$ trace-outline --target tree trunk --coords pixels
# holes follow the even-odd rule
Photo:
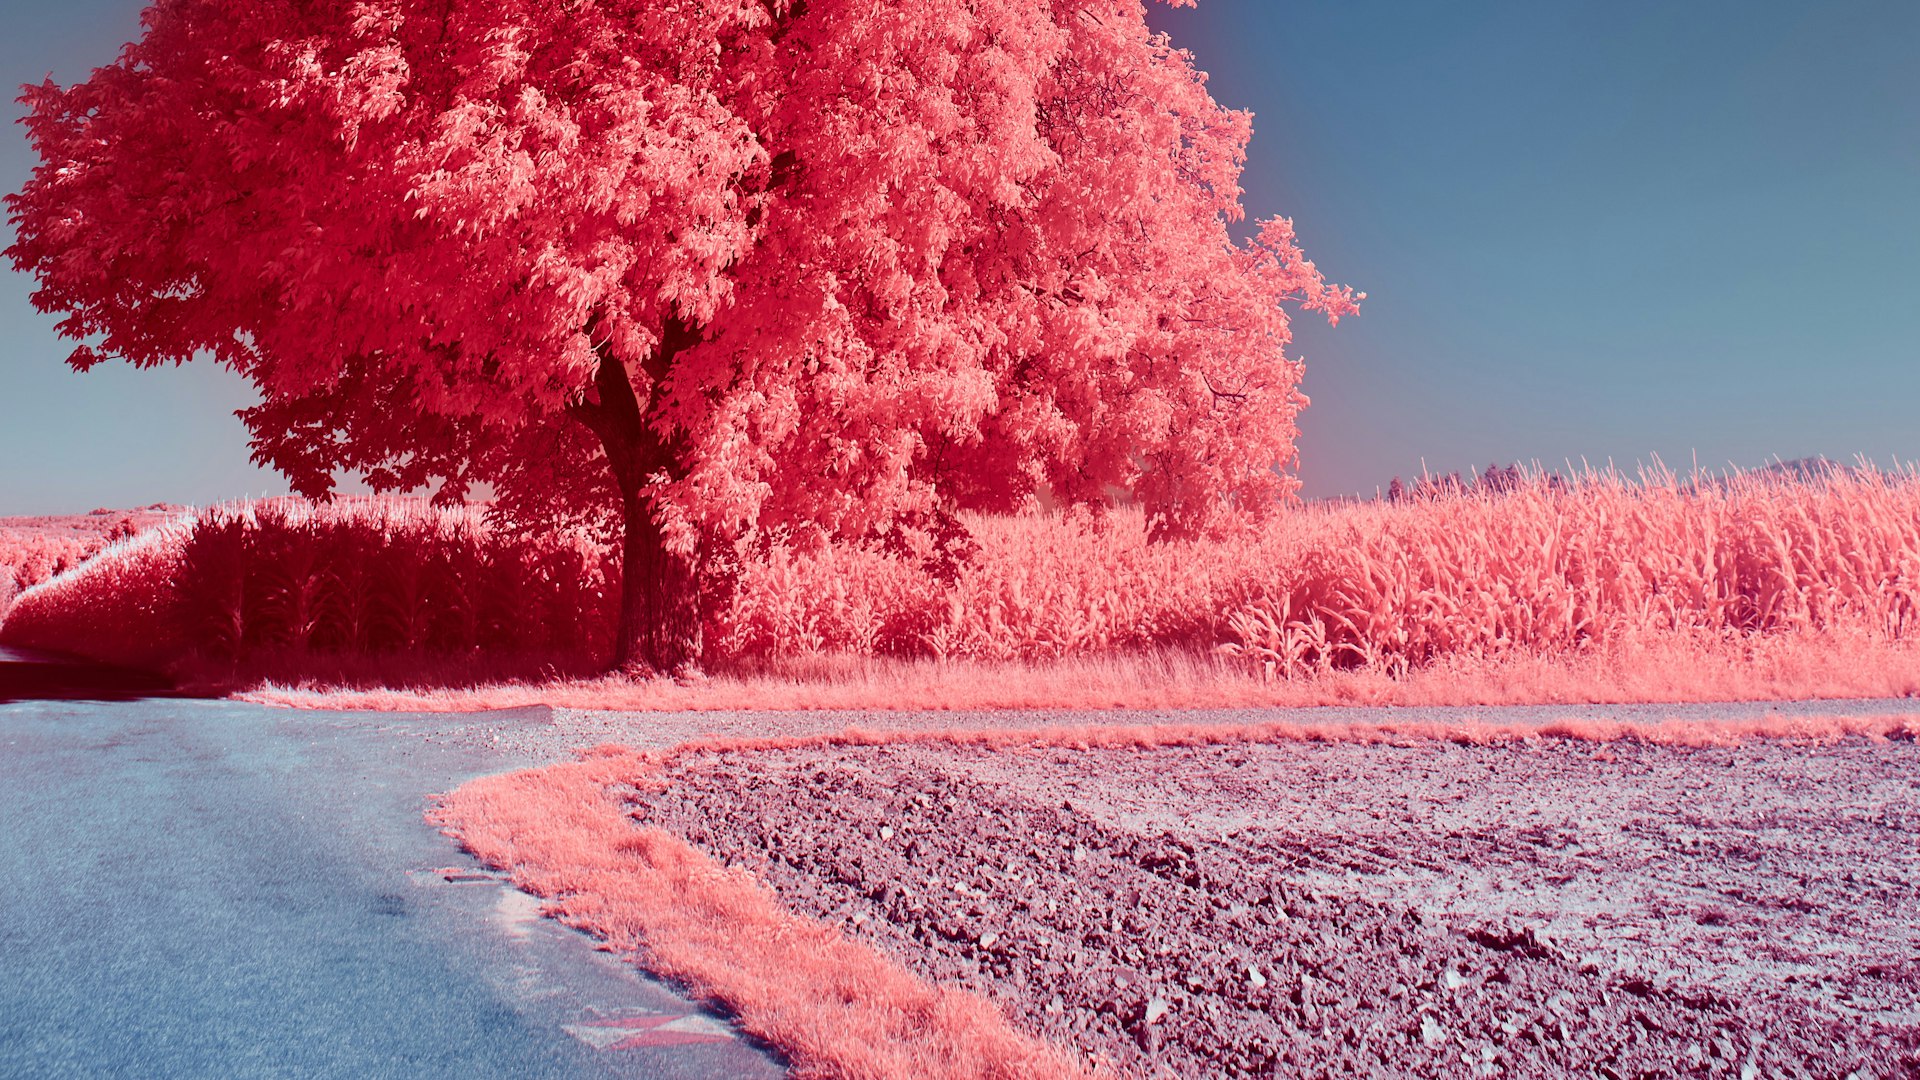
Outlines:
[[[673,673],[698,664],[702,651],[696,570],[691,558],[666,550],[660,528],[653,519],[651,502],[642,496],[623,492],[623,523],[621,605],[612,666],[620,670]]]
[[[696,565],[692,557],[667,550],[647,489],[648,477],[663,472],[674,478],[684,474],[684,438],[663,439],[647,423],[624,364],[602,344],[594,381],[599,401],[575,404],[567,410],[600,437],[622,503],[621,604],[612,666],[617,670],[662,674],[678,672],[699,663],[703,650]],[[697,332],[671,320],[656,355],[647,366],[656,398],[675,354],[698,341]]]

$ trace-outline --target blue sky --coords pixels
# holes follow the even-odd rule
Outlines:
[[[1209,73],[1215,99],[1256,111],[1245,183],[1249,213],[1292,215],[1307,251],[1328,275],[1370,293],[1361,316],[1332,332],[1298,323],[1312,405],[1302,416],[1301,473],[1308,495],[1366,490],[1427,464],[1437,472],[1507,460],[1635,462],[1657,454],[1674,466],[1758,465],[1775,456],[1920,458],[1920,261],[1920,6],[1910,2],[1780,3],[1773,0],[1591,3],[1202,0],[1200,8],[1155,16]]]
[[[1636,463],[1656,453],[1673,465],[1758,465],[1774,457],[1920,459],[1920,64],[1920,4],[1887,2],[1380,3],[1369,0],[1203,0],[1197,11],[1154,9],[1153,20],[1196,54],[1219,101],[1256,112],[1245,185],[1250,214],[1293,216],[1307,250],[1329,277],[1369,292],[1362,315],[1333,331],[1301,321],[1297,346],[1308,362],[1300,473],[1310,497],[1375,489],[1391,478],[1520,460]],[[60,363],[67,350],[28,301],[29,282],[0,272],[0,514],[60,512],[284,492],[280,479],[249,467],[244,430],[231,413],[251,400],[245,384],[210,365],[144,372],[113,364],[79,376]],[[120,0],[68,0],[55,6],[6,0],[0,36],[0,82],[75,81],[137,32],[138,4]],[[22,131],[0,134],[0,188],[17,190],[32,164]]]

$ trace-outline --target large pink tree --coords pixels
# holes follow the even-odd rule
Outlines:
[[[953,508],[1010,509],[1040,485],[1073,502],[1129,491],[1174,532],[1264,512],[1290,496],[1301,366],[1289,356],[1288,301],[1339,319],[1359,297],[1324,283],[1283,218],[1264,222],[1250,243],[1233,240],[1250,116],[1215,104],[1190,56],[1147,28],[1140,0],[160,0],[143,13],[144,36],[81,84],[28,86],[26,124],[43,163],[8,204],[18,237],[7,254],[38,278],[37,306],[60,314],[79,370],[114,355],[145,367],[206,356],[250,378],[263,402],[245,413],[256,452],[304,494],[323,497],[343,470],[386,490],[433,486],[448,499],[484,480],[523,521],[557,512],[600,517],[623,536],[623,602],[616,663],[671,670],[699,657],[699,569],[716,545],[784,525],[814,523],[843,536],[950,519]]]

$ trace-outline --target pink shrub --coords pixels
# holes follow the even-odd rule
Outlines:
[[[825,544],[806,554],[782,545],[744,568],[730,605],[716,615],[712,641],[720,656],[737,661],[836,652],[976,660],[1046,659],[1175,645],[1209,647],[1219,641],[1220,611],[1245,593],[1248,575],[1232,563],[1265,542],[1260,538],[1235,544],[1201,540],[1148,541],[1145,514],[1124,508],[1097,519],[1083,514],[994,517],[970,514],[964,520],[980,547],[979,557],[947,584],[905,562],[853,544]]]

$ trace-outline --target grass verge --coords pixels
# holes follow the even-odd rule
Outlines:
[[[735,1012],[741,1028],[783,1050],[800,1076],[954,1078],[1081,1077],[1089,1074],[1046,1045],[1011,1028],[994,1005],[974,993],[931,985],[821,923],[792,914],[746,871],[726,869],[661,829],[634,829],[623,815],[616,790],[644,765],[643,760],[616,752],[611,756],[477,780],[444,797],[430,817],[486,863],[511,871],[516,885],[548,900],[546,912],[621,949],[638,952],[648,968]]]
[[[1338,670],[1270,679],[1218,654],[1180,650],[1070,657],[1049,661],[912,660],[849,655],[783,658],[720,670],[708,677],[636,680],[618,676],[386,687],[315,680],[256,684],[234,695],[255,703],[304,708],[442,712],[534,705],[624,711],[1103,709],[1291,708],[1333,705],[1438,706],[1899,698],[1920,695],[1920,638],[1896,639],[1834,632],[1792,635],[1650,634],[1569,656],[1516,653],[1488,657],[1454,656],[1398,676],[1379,669]]]

